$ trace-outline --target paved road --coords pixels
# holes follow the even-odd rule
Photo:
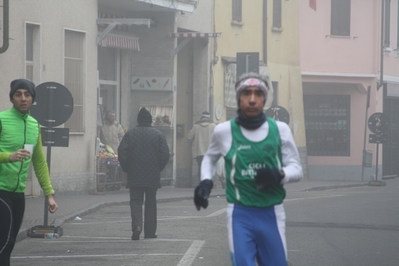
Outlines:
[[[175,202],[158,203],[158,239],[131,241],[130,212],[128,205],[118,205],[101,208],[94,212],[81,217],[82,220],[69,222],[63,225],[65,236],[54,240],[29,238],[18,243],[12,255],[12,265],[127,265],[198,266],[202,265],[213,266],[230,265],[225,226],[225,209],[226,205],[224,197],[213,197],[207,210],[198,212],[194,208],[191,200],[183,200]],[[387,181],[387,186],[383,187],[361,186],[325,190],[291,191],[286,198],[288,255],[291,262],[296,266],[328,265],[332,266],[355,265],[369,266],[380,265],[399,265],[399,213],[398,209],[399,195],[399,185],[397,180]]]

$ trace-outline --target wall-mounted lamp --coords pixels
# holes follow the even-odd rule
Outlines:
[[[389,55],[393,50],[393,48],[389,47],[385,47],[384,49],[384,53],[385,55]]]
[[[219,57],[217,56],[215,56],[213,60],[213,65],[216,65],[218,63]]]

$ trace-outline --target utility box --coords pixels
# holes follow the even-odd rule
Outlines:
[[[373,151],[371,150],[364,150],[363,153],[363,161],[362,163],[363,167],[372,167],[372,163]]]

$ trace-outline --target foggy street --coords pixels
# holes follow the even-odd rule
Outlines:
[[[64,235],[58,239],[36,239],[28,238],[17,244],[12,255],[12,265],[155,265],[169,266],[231,265],[228,249],[225,221],[225,212],[226,202],[224,197],[211,197],[209,206],[206,210],[196,211],[191,200],[185,200],[158,204],[158,239],[129,240],[131,236],[130,221],[130,209],[128,205],[106,207],[63,225]],[[296,266],[323,265],[335,266],[350,265],[396,265],[399,260],[399,211],[397,207],[399,200],[399,179],[386,180],[387,186],[367,186],[320,190],[298,191],[288,191],[285,203],[287,219],[287,234],[288,256],[291,263]]]

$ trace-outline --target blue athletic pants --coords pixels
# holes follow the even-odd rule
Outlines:
[[[257,261],[259,266],[287,266],[287,258],[285,234],[285,213],[283,205],[281,204],[265,208],[252,207],[248,207],[236,204],[228,204],[227,211],[227,225],[229,240],[229,247],[233,266],[255,266]]]

